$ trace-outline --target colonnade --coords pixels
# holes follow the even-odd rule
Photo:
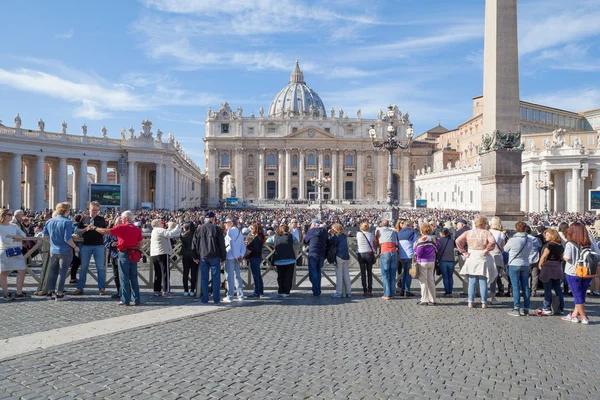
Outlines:
[[[16,209],[22,208],[35,211],[41,211],[49,208],[53,209],[58,202],[70,201],[75,209],[83,210],[87,208],[89,201],[89,183],[121,184],[121,208],[139,209],[143,202],[151,202],[155,208],[163,208],[172,209],[199,206],[201,202],[201,180],[194,178],[171,160],[161,160],[157,162],[148,162],[144,160],[129,160],[125,171],[118,171],[119,159],[72,158],[51,156],[47,157],[43,154],[29,154],[17,151],[10,154],[0,155],[0,177],[1,181],[0,200],[1,205]],[[69,165],[73,169],[70,181],[68,171]],[[95,173],[89,173],[90,168],[95,169]],[[108,178],[109,172],[111,176],[110,183]]]

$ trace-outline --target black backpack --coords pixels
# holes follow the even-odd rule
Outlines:
[[[599,276],[599,271],[598,267],[600,263],[600,255],[594,252],[588,247],[580,248],[578,246],[579,253],[577,261],[575,267],[575,272],[578,277],[586,279],[589,278],[594,278]]]
[[[334,235],[328,239],[327,242],[325,256],[326,254],[326,259],[329,264],[335,264],[336,262],[337,250],[337,237],[338,236]]]

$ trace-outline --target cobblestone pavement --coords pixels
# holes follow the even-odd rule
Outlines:
[[[597,371],[600,331],[600,301],[592,299],[588,305],[592,322],[590,326],[565,322],[556,317],[510,317],[505,313],[513,305],[508,299],[486,310],[466,308],[464,298],[443,299],[439,306],[418,306],[415,299],[384,300],[377,298],[332,299],[328,292],[318,299],[306,294],[297,294],[288,299],[274,298],[222,306],[226,310],[144,328],[127,331],[26,354],[3,362],[0,371],[0,399],[11,398],[207,399],[459,399],[463,398],[534,399],[598,399],[600,395]],[[5,336],[15,322],[33,330],[46,328],[55,319],[74,326],[98,312],[98,318],[144,311],[143,307],[123,310],[96,296],[61,303],[28,301],[0,305],[0,314]],[[185,298],[157,301],[162,308],[167,301],[183,302]],[[532,306],[539,306],[542,300],[538,296]],[[567,308],[573,304],[568,297]]]

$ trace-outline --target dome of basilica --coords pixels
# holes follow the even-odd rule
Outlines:
[[[325,108],[323,102],[316,92],[306,85],[302,71],[300,69],[298,61],[296,61],[295,69],[292,71],[289,84],[277,93],[271,103],[268,114],[269,117],[282,117],[286,115],[299,115],[300,112],[308,114],[312,112],[315,116],[320,114],[325,115]]]

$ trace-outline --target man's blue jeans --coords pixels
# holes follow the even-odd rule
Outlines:
[[[544,300],[543,305],[545,310],[550,310],[552,301],[552,289],[555,293],[559,298],[559,310],[564,311],[564,295],[563,291],[561,287],[561,280],[557,279],[551,279],[547,282],[543,282],[544,290]]]
[[[50,271],[48,281],[48,292],[51,293],[56,291],[57,282],[57,278],[59,278],[58,284],[58,288],[57,292],[60,293],[64,292],[64,286],[68,271],[72,262],[73,256],[73,250],[70,249],[60,254],[51,254],[50,265]]]
[[[523,308],[528,312],[530,305],[530,299],[529,276],[529,266],[514,266],[510,265],[509,268],[509,274],[513,288],[513,300],[515,309],[520,309],[521,307],[520,296],[522,292],[524,301]]]
[[[321,293],[321,270],[323,266],[325,258],[322,256],[314,256],[308,255],[308,265],[309,279],[312,285],[312,291],[314,296],[319,296]]]
[[[217,258],[201,258],[200,263],[200,278],[202,294],[201,299],[201,303],[207,303],[209,298],[209,270],[212,277],[213,300],[216,305],[220,302],[220,288],[221,284],[220,273],[220,258],[216,257]]]
[[[412,259],[400,259],[402,271],[401,270],[402,276],[402,285],[401,289],[405,292],[410,292],[411,285],[412,281],[412,278],[409,273],[412,263]]]
[[[263,281],[260,269],[260,266],[262,262],[262,258],[250,258],[250,266],[253,280],[254,284],[254,295],[264,295],[264,288]]]
[[[129,255],[125,252],[119,252],[118,257],[119,274],[121,287],[121,302],[125,304],[130,304],[131,300],[133,300],[135,304],[140,304],[140,292],[137,271],[137,263],[129,261]]]
[[[93,256],[96,267],[98,280],[98,289],[105,289],[105,254],[106,248],[102,245],[91,246],[85,245],[81,247],[79,256],[81,260],[81,267],[79,279],[77,285],[77,289],[83,291],[85,286],[89,266],[92,254]]]
[[[382,280],[384,292],[384,296],[392,297],[395,293],[395,287],[397,268],[398,261],[398,257],[396,252],[390,252],[381,254],[379,259],[382,276]]]
[[[453,283],[454,261],[440,261],[440,268],[443,280],[444,289],[446,294],[451,294],[453,289]]]
[[[477,276],[469,275],[468,290],[468,302],[473,303],[475,298],[476,288],[478,281],[479,283],[479,287],[481,298],[482,303],[486,303],[488,294],[488,284],[486,276]]]
[[[237,295],[239,299],[244,299],[243,290],[243,281],[241,277],[240,263],[235,259],[227,259],[225,263],[225,268],[227,287],[227,297],[232,301],[234,297],[234,289],[238,290],[237,291]]]

